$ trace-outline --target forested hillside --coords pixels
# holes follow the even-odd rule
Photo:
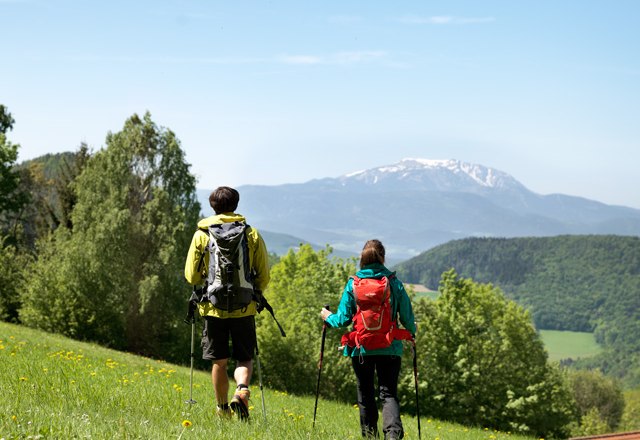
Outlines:
[[[536,238],[473,238],[454,241],[437,247],[401,264],[396,268],[400,277],[408,282],[419,283],[436,290],[442,272],[452,268],[462,275],[484,283],[491,283],[502,288],[506,295],[530,310],[537,328],[594,332],[598,341],[606,349],[604,354],[586,362],[601,367],[605,372],[624,379],[627,384],[640,384],[640,238],[617,236],[560,236]]]

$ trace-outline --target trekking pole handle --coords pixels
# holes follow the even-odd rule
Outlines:
[[[330,312],[331,312],[330,306],[329,304],[325,304],[323,307],[323,309],[325,309]],[[326,324],[324,317],[323,320],[323,328],[326,328]]]

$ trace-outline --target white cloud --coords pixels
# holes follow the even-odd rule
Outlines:
[[[383,51],[344,51],[322,55],[303,54],[293,55],[286,54],[267,57],[191,57],[157,56],[140,57],[122,56],[107,56],[92,54],[83,54],[65,57],[65,60],[73,62],[140,64],[166,64],[221,65],[262,64],[313,65],[352,65],[373,62],[379,62],[383,61],[386,65],[398,67],[393,63],[386,59],[387,53]],[[30,57],[31,60],[43,62],[52,60],[48,57]]]
[[[320,64],[324,64],[322,57],[307,55],[283,55],[277,58],[284,64],[300,64],[307,65]]]
[[[339,52],[331,54],[318,56],[319,55],[283,55],[279,57],[279,61],[288,64],[324,65],[342,65],[362,63],[373,61],[385,58],[387,54],[383,51],[354,51],[350,52]]]
[[[468,24],[487,23],[495,21],[495,17],[468,17],[446,16],[431,16],[427,17],[417,16],[406,16],[398,19],[399,22],[409,24],[418,24],[441,25],[446,25],[455,24],[459,25]]]
[[[362,17],[357,16],[341,15],[337,15],[339,16],[335,16],[329,17],[329,22],[334,23],[341,24],[345,24],[358,23],[362,21],[363,21]]]
[[[176,57],[168,56],[146,57],[114,56],[107,56],[89,54],[85,55],[70,56],[65,58],[67,61],[76,62],[93,62],[133,64],[196,64],[200,65],[209,64],[228,65],[251,64],[255,64],[268,62],[269,60],[265,58],[241,57]],[[34,61],[46,61],[50,58],[44,57],[31,57],[30,59]]]

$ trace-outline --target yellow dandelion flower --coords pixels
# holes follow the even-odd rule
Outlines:
[[[188,420],[183,420],[182,425],[184,428],[188,428],[192,426],[192,422]]]
[[[24,382],[29,380],[28,379],[27,377],[26,377],[20,377],[19,380]]]
[[[11,420],[15,422],[17,421],[17,417],[16,415],[12,415],[11,419],[13,419]]]

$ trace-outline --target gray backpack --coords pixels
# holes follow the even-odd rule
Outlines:
[[[251,303],[254,294],[253,277],[250,269],[248,244],[246,234],[250,227],[242,222],[237,221],[229,223],[213,224],[208,227],[209,241],[207,247],[209,254],[209,262],[206,291],[206,296],[214,307],[228,312],[245,308]]]

